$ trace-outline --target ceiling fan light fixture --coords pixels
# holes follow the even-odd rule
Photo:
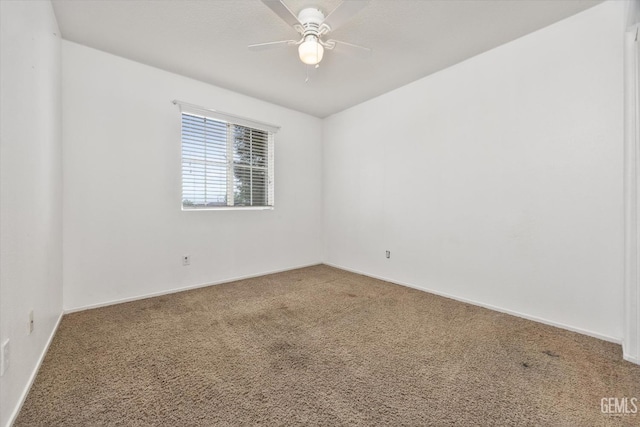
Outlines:
[[[317,37],[313,35],[309,35],[305,37],[304,42],[300,44],[298,49],[299,53],[299,57],[302,62],[309,65],[315,65],[321,62],[324,52],[324,48],[319,42]]]

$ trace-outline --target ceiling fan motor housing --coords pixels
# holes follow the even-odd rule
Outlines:
[[[323,22],[325,19],[323,12],[316,8],[307,8],[300,11],[298,15],[298,19],[302,25],[302,32],[303,36],[312,35],[317,37],[328,32],[329,28],[325,23],[326,30],[323,29]]]

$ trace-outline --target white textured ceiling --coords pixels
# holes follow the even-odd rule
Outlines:
[[[599,3],[593,0],[373,0],[348,23],[330,34],[333,38],[373,48],[371,56],[363,58],[337,51],[327,51],[319,69],[313,71],[309,82],[305,83],[306,67],[299,61],[295,47],[256,52],[247,50],[247,44],[296,38],[297,33],[258,0],[52,0],[62,35],[65,39],[320,117],[325,117],[551,24]],[[284,0],[295,13],[306,7],[315,6],[326,12],[336,7],[341,0]]]

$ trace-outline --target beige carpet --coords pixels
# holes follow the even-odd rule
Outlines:
[[[66,315],[15,425],[20,426],[81,426],[104,425],[140,426],[287,425],[552,425],[575,426],[606,425],[640,425],[640,417],[602,415],[600,403],[602,397],[640,397],[640,367],[622,360],[620,346],[559,329],[324,266],[308,268]]]

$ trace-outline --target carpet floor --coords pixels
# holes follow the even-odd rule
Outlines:
[[[613,416],[601,413],[602,397],[640,397],[640,367],[622,360],[620,346],[593,338],[322,265],[287,272],[65,315],[15,425],[20,426],[221,426],[262,424],[269,425],[560,425],[565,426],[640,425],[640,415]]]

